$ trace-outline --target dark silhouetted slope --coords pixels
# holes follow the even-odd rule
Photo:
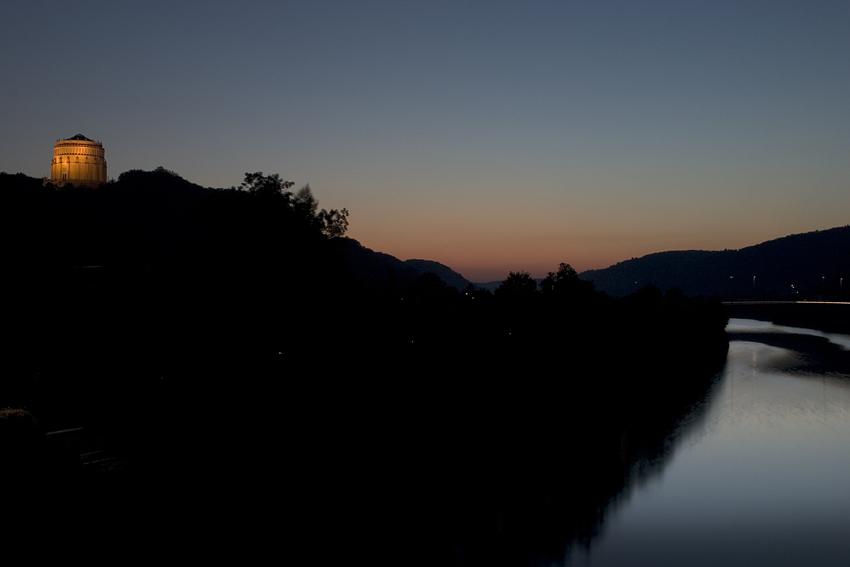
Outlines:
[[[843,294],[843,278],[850,276],[850,226],[792,235],[737,250],[709,251],[692,250],[660,252],[618,263],[606,269],[586,271],[580,275],[582,279],[593,281],[597,289],[618,297],[624,296],[651,283],[665,290],[678,287],[687,295],[720,296],[728,298],[837,298]]]
[[[17,428],[22,413],[8,414],[4,451],[24,478],[39,481],[35,490],[16,490],[28,508],[78,541],[147,533],[148,518],[159,518],[163,533],[182,534],[187,524],[208,539],[237,542],[268,538],[267,508],[282,509],[298,520],[293,536],[322,563],[366,556],[371,564],[511,566],[560,562],[574,542],[589,542],[601,529],[610,505],[626,495],[634,481],[663,468],[679,424],[692,421],[727,354],[726,311],[717,301],[686,298],[650,287],[619,301],[597,292],[564,264],[541,287],[524,272],[510,273],[495,292],[459,292],[439,278],[449,269],[431,262],[404,262],[333,234],[313,201],[285,190],[292,185],[276,175],[248,174],[240,189],[204,189],[166,170],[128,172],[103,187],[55,189],[29,177],[0,174],[0,248],[5,258],[2,289],[7,305],[0,407],[24,408],[49,431],[84,427],[118,458],[123,468],[88,480],[70,471],[66,483],[40,481],[55,471],[32,426]],[[287,471],[296,490],[280,490],[280,471]],[[26,530],[53,541],[38,524],[21,521]],[[188,539],[182,545],[191,552],[203,547]],[[57,510],[66,512],[72,522],[57,521]]]
[[[457,272],[439,262],[420,259],[409,259],[404,262],[405,265],[410,266],[419,271],[419,274],[432,273],[438,276],[448,287],[453,287],[459,291],[463,291],[470,283],[467,279]]]
[[[463,291],[469,283],[464,277],[447,266],[438,262],[418,259],[403,261],[391,255],[374,251],[363,246],[354,239],[347,238],[338,240],[337,244],[348,267],[357,282],[369,288],[386,288],[387,286],[405,289],[409,286],[420,276],[427,273],[435,274],[448,286]]]

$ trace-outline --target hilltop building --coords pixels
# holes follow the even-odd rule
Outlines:
[[[58,141],[54,148],[54,157],[52,161],[50,178],[44,181],[58,185],[69,183],[75,185],[98,185],[107,182],[107,166],[103,145],[80,134],[78,134],[70,138]]]

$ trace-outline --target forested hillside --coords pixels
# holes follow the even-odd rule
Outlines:
[[[850,225],[821,231],[792,235],[737,250],[709,251],[672,251],[656,253],[618,263],[608,268],[583,272],[581,278],[594,282],[597,288],[617,297],[625,296],[651,283],[663,289],[679,288],[688,296],[719,296],[731,299],[751,298],[756,299],[776,298],[787,299],[847,299],[850,295],[842,279],[850,277]]]
[[[347,210],[320,210],[310,190],[290,191],[292,184],[276,175],[248,174],[240,187],[214,189],[197,186],[166,169],[150,172],[130,171],[100,188],[56,188],[26,176],[0,174],[0,248],[4,257],[5,337],[0,397],[0,436],[10,449],[0,455],[0,466],[37,491],[21,490],[23,506],[53,519],[57,502],[76,513],[66,533],[95,533],[110,540],[145,529],[138,520],[179,503],[183,512],[160,519],[157,530],[180,532],[188,522],[214,537],[232,541],[268,530],[266,509],[285,510],[299,521],[294,538],[321,552],[322,561],[372,553],[417,554],[416,564],[456,564],[461,549],[465,564],[510,565],[541,557],[555,559],[575,539],[588,540],[598,529],[606,508],[634,477],[663,463],[668,438],[682,418],[697,405],[726,356],[726,315],[721,304],[648,287],[617,301],[581,279],[564,263],[537,284],[526,272],[510,272],[495,292],[458,288],[425,269],[452,275],[431,262],[403,262],[346,238]],[[104,480],[51,455],[40,432],[83,426],[119,457],[120,466]],[[354,510],[358,521],[338,523]]]

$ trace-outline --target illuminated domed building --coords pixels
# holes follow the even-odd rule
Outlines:
[[[102,144],[87,138],[80,133],[70,138],[58,141],[55,145],[50,177],[47,181],[59,185],[70,183],[76,185],[97,185],[107,182],[107,164],[105,158],[105,152]]]

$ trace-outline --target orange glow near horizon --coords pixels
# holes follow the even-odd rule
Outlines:
[[[416,258],[437,261],[450,267],[473,282],[503,280],[510,271],[527,271],[535,277],[543,277],[562,262],[571,264],[577,271],[605,268],[619,262],[657,252],[694,249],[709,250],[738,249],[791,234],[846,225],[846,208],[836,191],[829,215],[815,213],[802,191],[783,201],[772,199],[767,195],[753,207],[752,197],[729,191],[725,194],[716,192],[675,202],[648,199],[632,202],[625,196],[617,207],[607,208],[607,200],[601,195],[596,202],[567,193],[536,203],[522,200],[515,202],[496,195],[485,205],[458,197],[446,208],[445,199],[431,202],[416,197],[390,202],[357,202],[349,207],[352,213],[349,235],[366,247],[404,260]],[[350,195],[332,197],[344,202]]]

